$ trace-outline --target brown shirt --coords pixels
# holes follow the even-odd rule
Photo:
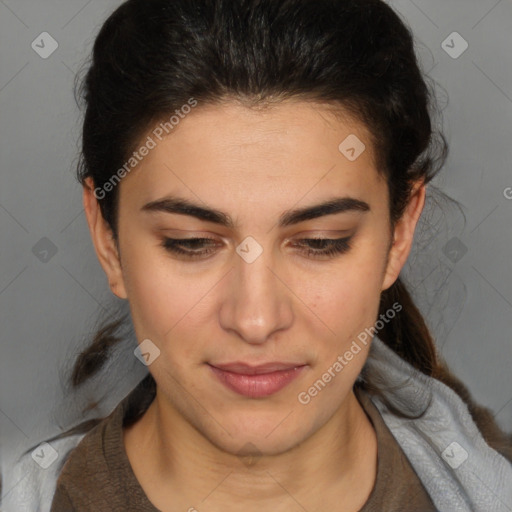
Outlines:
[[[134,411],[140,396],[140,385],[120,402],[111,414],[87,433],[70,455],[58,479],[50,512],[132,512],[159,512],[157,508],[149,501],[133,472],[124,447],[122,425],[132,418],[139,415],[141,411]],[[379,412],[365,392],[356,387],[354,392],[375,428],[378,445],[377,477],[374,487],[366,503],[359,512],[436,512],[436,509],[405,455],[385,424]],[[151,400],[146,401],[146,408]]]

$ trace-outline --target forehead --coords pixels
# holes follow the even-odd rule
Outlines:
[[[372,144],[366,126],[344,111],[333,111],[332,106],[308,101],[288,100],[263,108],[251,108],[234,101],[217,104],[199,104],[186,115],[175,116],[169,135],[162,129],[168,117],[154,124],[142,139],[141,144],[150,139],[152,148],[123,181],[124,195],[135,193],[141,196],[141,201],[154,199],[166,192],[173,192],[177,187],[202,197],[227,196],[235,197],[238,192],[252,191],[252,196],[240,195],[250,201],[262,200],[270,187],[282,195],[288,193],[297,199],[309,189],[328,190],[341,187],[344,192],[360,193],[363,189],[378,185],[379,179],[376,170]]]

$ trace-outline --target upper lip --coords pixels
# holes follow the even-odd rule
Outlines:
[[[295,363],[273,362],[257,365],[251,365],[241,362],[232,362],[234,363],[220,364],[211,364],[209,365],[221,370],[244,375],[256,375],[270,373],[277,371],[289,370],[306,365],[303,363]]]

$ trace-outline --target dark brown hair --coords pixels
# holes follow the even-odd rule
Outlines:
[[[421,71],[415,54],[413,36],[403,20],[382,0],[127,0],[106,20],[95,41],[92,59],[80,91],[86,107],[83,128],[83,148],[78,171],[79,182],[91,176],[95,186],[102,188],[130,156],[150,126],[166,118],[194,97],[200,105],[234,98],[250,107],[291,98],[310,99],[344,109],[363,122],[370,133],[379,171],[386,177],[390,196],[390,219],[392,227],[401,216],[410,198],[412,185],[419,180],[429,183],[445,163],[448,149],[445,138],[433,125],[436,104],[433,89]],[[473,402],[466,387],[452,374],[438,355],[432,335],[401,278],[382,294],[379,314],[387,312],[396,301],[404,307],[398,316],[378,333],[387,345],[418,370],[447,384],[463,398],[487,442],[512,460],[511,439],[501,432],[488,409],[481,408]],[[123,338],[115,335],[121,321],[115,320],[98,331],[91,343],[77,358],[72,375],[72,386],[77,388],[100,370],[108,358],[110,351]],[[117,241],[118,187],[99,199],[102,214]],[[86,430],[98,419],[81,426]]]

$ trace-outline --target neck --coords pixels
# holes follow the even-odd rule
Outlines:
[[[301,443],[286,452],[274,455],[256,453],[245,456],[227,452],[215,445],[187,422],[157,390],[155,399],[142,418],[125,432],[125,442],[128,456],[138,480],[154,505],[166,512],[165,504],[183,502],[187,511],[194,502],[198,507],[204,498],[209,511],[227,510],[225,503],[231,503],[234,511],[243,505],[246,510],[257,504],[256,510],[261,510],[262,505],[272,506],[272,510],[289,510],[293,499],[309,511],[332,500],[335,509],[350,512],[359,510],[367,500],[375,481],[377,462],[377,443],[374,428],[351,390],[335,414],[318,430]]]

